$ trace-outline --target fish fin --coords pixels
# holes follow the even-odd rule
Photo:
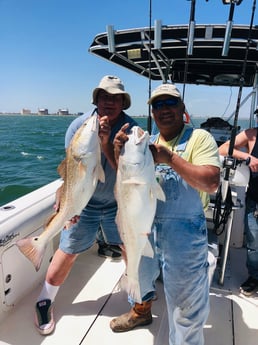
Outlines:
[[[128,293],[131,298],[136,302],[138,303],[142,303],[139,281],[138,281],[134,278],[129,277],[126,273],[121,277],[120,282],[120,288]]]
[[[41,265],[46,248],[46,244],[42,243],[42,241],[40,241],[39,237],[31,237],[29,238],[25,238],[17,241],[16,244],[21,252],[31,261],[37,271],[39,270]]]
[[[59,165],[57,169],[58,172],[61,178],[65,179],[66,171],[66,157]]]
[[[146,243],[145,247],[144,247],[142,255],[145,256],[152,258],[154,257],[154,252],[151,244],[149,240],[147,240]]]
[[[78,162],[78,165],[77,170],[78,168],[80,178],[83,179],[84,175],[85,175],[86,171],[85,167],[81,160]]]
[[[56,213],[51,214],[47,219],[44,225],[44,228],[47,228],[45,227],[49,225],[49,224],[56,215],[58,212],[54,212]]]
[[[155,192],[156,198],[164,202],[166,201],[166,197],[164,192],[162,188],[158,182],[156,181],[155,185],[154,189],[155,187]]]

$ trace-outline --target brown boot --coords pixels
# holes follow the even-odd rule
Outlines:
[[[147,325],[152,323],[152,318],[151,309],[152,301],[147,301],[140,304],[136,303],[130,310],[128,313],[123,314],[115,319],[111,320],[110,324],[110,328],[111,328],[113,332],[124,332],[129,331],[133,329],[138,326],[142,326]]]

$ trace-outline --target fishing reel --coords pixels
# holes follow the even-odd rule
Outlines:
[[[232,193],[231,186],[240,187],[247,187],[250,175],[250,170],[248,166],[250,162],[250,158],[245,160],[241,159],[237,159],[231,156],[225,156],[227,157],[220,156],[221,161],[222,165],[221,178],[221,183],[219,188],[216,194],[215,201],[214,211],[213,215],[214,231],[217,235],[221,235],[225,228],[226,224],[235,204],[232,198]],[[237,195],[234,196],[237,198]]]
[[[245,160],[241,159],[237,159],[231,156],[226,156],[225,158],[224,156],[223,167],[223,168],[227,168],[231,169],[236,170],[237,166],[242,164],[244,161],[247,166],[250,164],[250,157],[249,157]]]
[[[248,166],[250,163],[250,157],[244,160],[245,159],[237,159],[231,156],[227,156],[223,157],[221,155],[221,160],[224,159],[222,163],[222,199],[224,200],[226,196],[228,184],[234,185],[237,186],[247,186],[247,185],[249,181],[250,174],[250,170]]]

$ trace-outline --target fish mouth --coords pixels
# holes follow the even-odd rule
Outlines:
[[[133,128],[134,132],[134,141],[135,145],[137,145],[141,143],[146,139],[147,135],[148,135],[146,131],[145,131],[141,128],[136,126],[136,127]]]

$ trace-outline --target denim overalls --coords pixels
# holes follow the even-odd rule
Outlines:
[[[166,196],[166,202],[158,201],[156,214],[150,239],[155,248],[155,255],[154,260],[143,255],[139,272],[143,301],[148,300],[153,296],[155,288],[155,282],[161,271],[163,279],[169,322],[169,345],[204,345],[203,330],[209,311],[209,294],[207,254],[208,250],[206,220],[204,215],[203,206],[198,192],[190,186],[171,168],[165,165],[158,165],[156,169],[158,178]],[[188,140],[193,130],[188,127],[176,148],[177,154],[182,155],[186,148]]]

